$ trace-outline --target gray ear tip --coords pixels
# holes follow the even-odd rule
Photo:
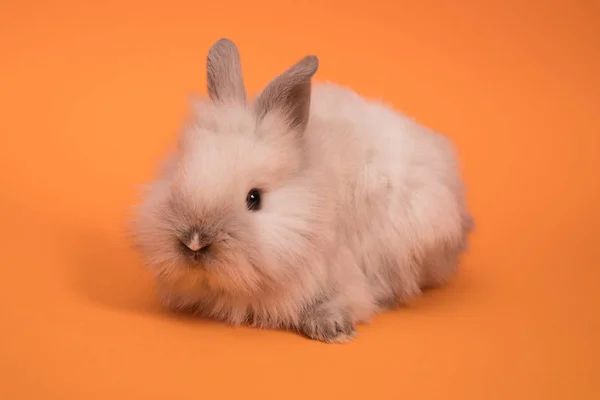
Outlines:
[[[227,46],[235,46],[234,42],[231,39],[224,37],[217,40],[214,45]]]
[[[237,54],[238,50],[237,46],[231,39],[227,38],[221,38],[215,42],[211,47],[208,54],[217,53],[230,53]]]
[[[312,74],[316,73],[319,67],[319,60],[317,56],[313,55],[309,55],[304,58],[301,62],[307,69],[311,71]]]

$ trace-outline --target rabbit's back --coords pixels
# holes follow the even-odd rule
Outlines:
[[[339,205],[338,231],[342,243],[347,243],[356,258],[356,262],[382,302],[390,298],[408,298],[418,293],[423,286],[434,285],[446,280],[456,267],[456,259],[465,246],[466,235],[471,227],[471,218],[466,208],[463,187],[456,155],[451,141],[382,104],[362,98],[353,91],[332,84],[314,85],[311,108],[311,119],[306,135],[309,151],[313,156],[314,163],[330,174],[330,185],[337,193]]]

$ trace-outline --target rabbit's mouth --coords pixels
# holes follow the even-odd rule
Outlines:
[[[180,247],[179,251],[182,253],[185,258],[189,260],[192,265],[198,265],[207,260],[211,255],[214,250],[214,246],[210,243],[195,244],[194,242],[185,244],[182,240],[179,246]]]
[[[191,267],[201,267],[215,260],[220,256],[229,248],[231,236],[225,234],[215,233],[207,231],[197,227],[196,226],[181,234],[176,238],[178,250],[186,260]]]

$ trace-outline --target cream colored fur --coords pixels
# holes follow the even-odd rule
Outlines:
[[[167,161],[158,178],[150,185],[137,211],[134,228],[137,244],[154,274],[165,305],[174,309],[185,309],[233,324],[247,323],[259,327],[297,330],[312,338],[328,342],[346,342],[354,337],[356,324],[368,321],[375,313],[406,302],[420,294],[423,288],[444,284],[455,273],[473,223],[467,207],[456,154],[451,141],[381,104],[364,99],[352,91],[332,84],[318,84],[311,89],[311,78],[317,69],[317,57],[307,57],[271,83],[252,104],[247,104],[237,49],[231,41],[221,40],[209,51],[209,98],[194,105],[194,117],[182,132],[178,148]],[[200,226],[210,239],[210,253],[196,262],[180,250],[182,235],[193,226]],[[254,212],[246,210],[245,196],[252,187],[263,190],[262,209]]]

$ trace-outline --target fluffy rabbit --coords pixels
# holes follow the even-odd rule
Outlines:
[[[163,304],[171,310],[185,310],[229,323],[297,331],[312,339],[330,343],[349,342],[355,337],[357,323],[365,323],[378,312],[406,303],[427,288],[445,283],[455,272],[473,224],[466,202],[457,158],[451,141],[380,104],[364,99],[352,91],[332,84],[312,85],[311,81],[318,68],[318,58],[308,55],[270,82],[252,103],[247,100],[238,50],[232,41],[222,38],[210,48],[207,59],[208,97],[195,104],[192,118],[182,131],[176,147],[138,205],[134,223],[135,241],[147,265],[154,272]]]

